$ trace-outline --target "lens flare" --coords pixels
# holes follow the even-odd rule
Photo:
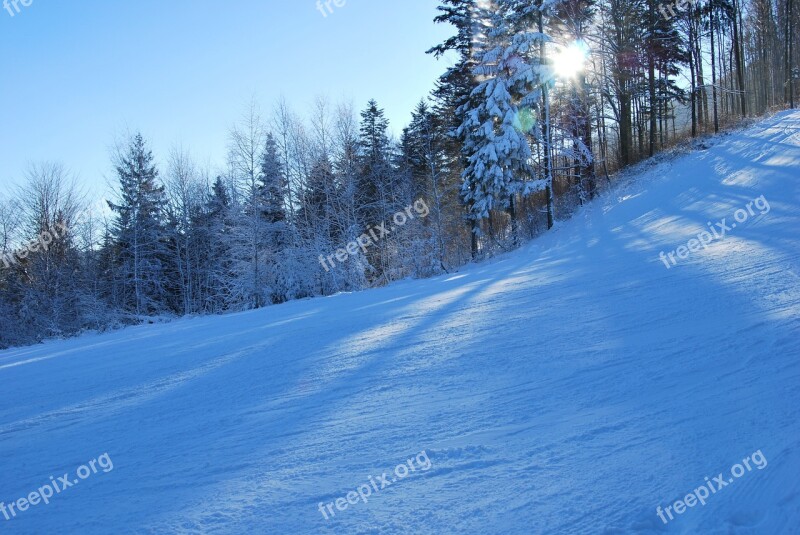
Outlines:
[[[552,62],[554,73],[560,78],[572,78],[582,71],[589,53],[588,47],[581,40],[562,47],[553,55]]]

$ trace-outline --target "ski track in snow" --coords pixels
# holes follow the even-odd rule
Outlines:
[[[707,150],[657,160],[630,170],[608,193],[520,251],[434,279],[402,282],[383,289],[294,302],[249,313],[189,319],[0,352],[0,501],[11,502],[108,451],[115,470],[97,474],[8,522],[0,515],[0,533],[482,533],[800,533],[800,112],[785,112],[747,129],[715,139]],[[769,463],[764,470],[754,470],[665,526],[655,513],[760,448]],[[738,226],[726,237],[667,270],[657,255],[674,249],[763,194],[772,209]],[[431,470],[416,472],[326,521],[317,509],[424,451],[432,462]]]

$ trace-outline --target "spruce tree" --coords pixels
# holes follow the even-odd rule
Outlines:
[[[478,101],[465,104],[459,111],[466,116],[458,131],[466,139],[465,148],[469,155],[469,165],[464,172],[463,196],[470,203],[473,217],[480,219],[487,218],[491,210],[500,209],[510,210],[512,225],[515,224],[514,204],[516,196],[544,189],[545,181],[536,178],[531,163],[532,155],[528,136],[536,134],[535,111],[539,105],[543,87],[551,78],[549,70],[540,64],[537,54],[541,43],[549,38],[533,29],[538,9],[526,3],[502,0],[497,3],[496,11],[485,15],[491,19],[491,28],[485,48],[480,54],[475,74],[483,80],[471,95]]]
[[[434,19],[436,23],[444,23],[452,25],[456,29],[456,34],[426,52],[438,58],[446,57],[450,54],[456,54],[455,61],[438,80],[433,94],[436,101],[435,112],[440,119],[441,128],[448,134],[445,150],[448,158],[447,166],[448,170],[447,183],[460,189],[463,175],[469,164],[470,155],[466,146],[465,132],[458,130],[465,119],[463,112],[472,99],[472,94],[478,82],[474,72],[476,64],[476,50],[480,45],[487,28],[484,10],[480,9],[476,0],[442,0],[442,4],[437,8],[440,14]],[[468,225],[471,255],[473,259],[478,256],[478,219],[473,216],[471,201],[466,202],[464,215]]]
[[[259,190],[259,194],[261,201],[261,209],[263,216],[267,222],[273,224],[287,220],[286,206],[288,191],[288,183],[286,174],[277,144],[272,133],[267,133],[265,147],[261,157],[261,172]]]
[[[360,215],[364,233],[371,227],[375,227],[388,222],[396,206],[397,190],[396,175],[392,166],[392,149],[388,136],[388,121],[385,117],[383,109],[379,108],[376,100],[370,100],[367,107],[361,114],[359,145],[359,179],[358,184]],[[381,237],[369,253],[370,263],[375,270],[375,278],[386,278],[389,265],[389,251],[392,235]]]
[[[166,274],[163,266],[167,253],[165,240],[166,236],[163,220],[163,215],[166,201],[163,187],[157,183],[158,174],[152,153],[147,147],[142,135],[137,133],[130,142],[127,148],[119,154],[115,166],[120,185],[118,202],[108,202],[110,207],[117,215],[113,228],[113,235],[118,249],[116,282],[118,287],[119,306],[125,311],[134,313],[138,316],[163,312],[166,295],[164,284]]]

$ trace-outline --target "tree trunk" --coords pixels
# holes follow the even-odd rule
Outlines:
[[[786,0],[786,39],[788,43],[786,54],[786,71],[789,87],[789,107],[794,110],[794,71],[793,67],[794,53],[794,0]]]
[[[741,15],[738,0],[734,0],[733,28],[734,34],[733,38],[734,42],[733,44],[735,56],[737,75],[740,96],[741,114],[744,119],[747,115],[744,74],[742,59],[742,45],[740,37],[741,19]]]
[[[551,144],[552,138],[550,128],[550,113],[549,90],[548,83],[542,85],[543,115],[542,129],[543,137],[543,163],[545,168],[546,178],[547,214],[547,226],[548,230],[552,228],[554,224],[554,200]],[[542,41],[540,48],[540,63],[544,65],[547,64],[545,41]],[[540,33],[544,34],[543,23],[543,17],[540,10],[538,18],[538,28]]]
[[[653,50],[648,50],[648,84],[650,104],[649,125],[649,156],[653,157],[655,152],[656,134],[656,125],[658,105],[656,101],[655,59]],[[654,11],[654,8],[651,8],[651,25]]]
[[[581,134],[581,140],[590,154],[590,159],[581,170],[581,177],[585,179],[586,187],[588,191],[589,199],[593,199],[596,193],[596,172],[591,123],[591,112],[588,97],[587,83],[585,74],[581,74],[580,78],[579,97],[579,126]]]
[[[712,88],[713,109],[714,125],[715,134],[719,132],[719,126],[716,79],[716,58],[715,35],[715,11],[712,6],[709,16],[710,16],[710,27],[711,49]]]
[[[509,200],[509,209],[508,211],[510,219],[511,227],[512,239],[512,243],[514,248],[518,247],[519,243],[518,236],[518,225],[516,205],[515,194],[511,194]]]
[[[695,71],[695,62],[696,60],[694,44],[694,27],[692,21],[691,9],[690,11],[688,28],[689,40],[689,56],[688,54],[690,75],[691,93],[690,97],[691,101],[691,108],[692,136],[693,138],[697,137],[697,89]]]

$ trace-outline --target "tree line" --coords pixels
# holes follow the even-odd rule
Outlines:
[[[742,120],[795,104],[797,70],[794,0],[702,0],[666,5],[653,0],[442,0],[436,22],[452,26],[453,35],[427,52],[452,61],[428,95],[420,100],[399,139],[391,139],[384,111],[374,99],[359,111],[318,98],[302,119],[281,100],[265,118],[254,101],[229,133],[227,165],[214,171],[199,165],[186,148],[175,147],[158,162],[143,134],[135,133],[119,143],[111,158],[116,186],[113,198],[103,199],[104,210],[90,210],[73,176],[57,163],[32,163],[20,187],[0,202],[0,348],[51,338],[174,317],[254,309],[291,300],[383,285],[395,280],[450,272],[470,261],[506,251],[552,227],[610,183],[610,174],[685,139],[711,133]],[[319,261],[421,200],[427,213],[328,268]],[[47,245],[39,237],[58,233]],[[39,239],[41,246],[19,249]]]

